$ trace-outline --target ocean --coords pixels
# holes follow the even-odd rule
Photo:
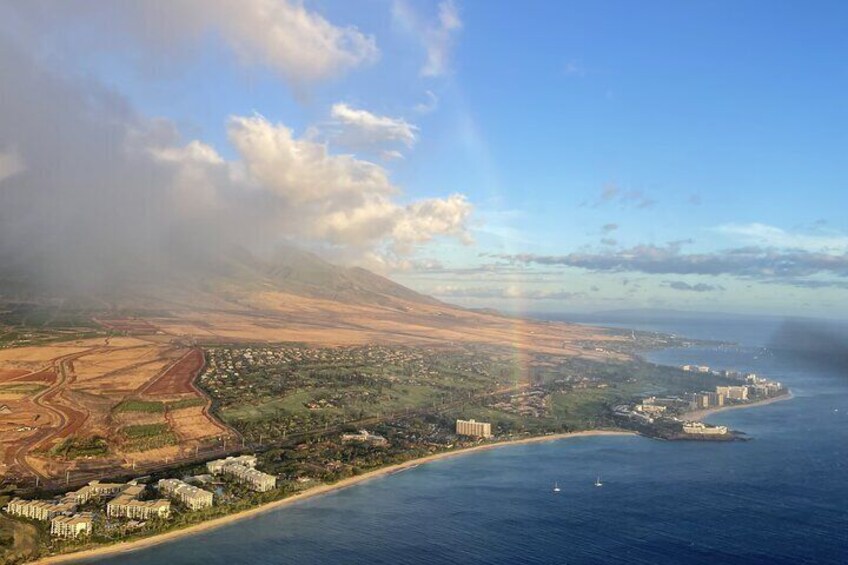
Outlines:
[[[667,364],[693,363],[754,372],[788,384],[795,398],[763,406],[713,414],[706,420],[745,431],[752,441],[727,443],[668,442],[632,436],[583,437],[545,443],[509,446],[439,461],[322,496],[231,525],[142,550],[85,563],[119,563],[123,565],[250,564],[582,564],[587,563],[670,564],[760,563],[765,564],[848,563],[848,376],[840,366],[821,364],[785,351],[764,348],[775,327],[768,321],[722,323],[713,319],[627,325],[697,337],[739,341],[740,347],[704,347],[651,352],[649,360]],[[601,489],[592,485],[598,475],[604,484]],[[562,492],[551,492],[555,480]]]

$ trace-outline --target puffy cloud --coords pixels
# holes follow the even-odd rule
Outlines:
[[[608,223],[604,225],[603,225],[601,229],[602,233],[607,234],[611,233],[619,228],[619,225],[615,223]]]
[[[319,13],[307,9],[301,0],[158,0],[104,4],[98,0],[81,0],[70,5],[42,0],[32,0],[27,2],[8,2],[12,10],[32,27],[46,26],[48,32],[60,30],[69,19],[77,19],[93,30],[91,36],[113,48],[125,48],[127,36],[141,42],[147,50],[174,50],[203,41],[210,32],[217,33],[245,64],[269,66],[297,85],[335,76],[347,70],[377,60],[379,53],[374,37],[363,33],[353,27],[341,27],[330,22]]]
[[[334,140],[346,146],[354,148],[372,148],[381,146],[385,144],[402,144],[410,148],[416,143],[418,128],[403,119],[377,115],[366,110],[354,108],[344,103],[337,103],[332,106],[331,115],[334,121],[334,125],[338,130],[334,136]]]
[[[452,236],[468,242],[467,223],[473,207],[463,195],[455,194],[443,199],[426,199],[402,205],[392,200],[401,192],[390,181],[386,170],[376,164],[347,155],[330,154],[328,145],[294,137],[291,130],[282,124],[272,124],[260,116],[231,118],[229,128],[230,139],[237,149],[249,180],[255,185],[274,194],[288,230],[293,234],[326,241],[334,245],[373,246],[382,243],[388,244],[393,252],[408,253],[417,245],[439,236]]]
[[[420,71],[421,75],[427,77],[436,77],[446,74],[450,68],[450,60],[455,41],[456,34],[462,29],[463,25],[458,9],[453,0],[444,0],[438,4],[436,21],[430,22],[423,22],[421,17],[415,11],[407,0],[395,0],[392,12],[394,19],[420,40],[426,50],[426,60]]]
[[[238,156],[228,160],[202,140],[183,141],[173,123],[139,116],[122,97],[94,83],[67,79],[51,73],[0,38],[0,76],[15,76],[15,81],[0,81],[0,148],[15,147],[13,163],[26,163],[26,170],[15,165],[16,175],[6,177],[0,191],[0,262],[5,265],[2,274],[19,273],[30,279],[83,288],[101,287],[122,280],[150,279],[194,265],[206,268],[236,245],[262,252],[282,240],[332,246],[353,262],[369,257],[390,265],[412,256],[417,247],[443,235],[467,241],[467,224],[473,206],[461,195],[407,202],[382,166],[344,154],[333,154],[327,144],[296,136],[284,124],[273,124],[260,116],[234,116],[227,125],[228,136]]]

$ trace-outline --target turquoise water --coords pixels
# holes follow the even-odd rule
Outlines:
[[[753,441],[723,444],[665,442],[638,437],[595,437],[507,447],[435,462],[215,530],[167,544],[95,562],[136,565],[205,563],[302,564],[345,563],[425,564],[684,563],[848,563],[848,377],[837,369],[808,364],[786,353],[744,347],[740,348],[672,350],[654,353],[651,359],[670,364],[694,363],[754,371],[789,384],[795,398],[766,406],[714,414],[708,420],[746,431]],[[698,337],[734,338],[732,328],[715,329],[702,325],[687,330]],[[757,346],[767,341],[768,328],[745,328],[735,334]],[[592,483],[599,473],[605,485],[596,489]],[[563,490],[557,495],[550,491],[555,480]]]

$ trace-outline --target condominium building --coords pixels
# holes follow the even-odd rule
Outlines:
[[[91,534],[93,527],[93,514],[89,512],[68,515],[62,515],[54,517],[51,521],[51,535],[66,538],[74,538]]]
[[[171,504],[169,500],[161,499],[145,501],[136,500],[145,491],[145,486],[137,484],[128,484],[114,499],[107,503],[106,512],[107,516],[112,517],[121,517],[135,519],[148,519],[156,517],[163,518],[169,517]]]
[[[734,400],[748,400],[748,386],[716,386],[716,393],[720,395],[724,395],[726,398]]]
[[[213,506],[213,493],[210,492],[176,479],[163,479],[158,482],[159,492],[181,502],[187,507],[192,510],[196,510]]]
[[[208,462],[207,467],[208,471],[213,474],[220,474],[224,466],[229,465],[238,465],[254,469],[257,463],[257,459],[255,455],[242,455],[237,457],[230,456],[223,459]]]
[[[266,492],[276,487],[276,477],[262,472],[255,469],[256,461],[256,456],[245,455],[240,457],[228,457],[225,459],[208,462],[207,467],[210,472],[214,474],[223,474],[229,476],[259,492]]]
[[[76,504],[63,501],[53,500],[27,500],[19,498],[14,498],[6,505],[6,512],[12,515],[36,520],[47,521],[60,514],[73,512],[78,508]]]
[[[105,497],[113,496],[119,493],[126,485],[122,483],[104,483],[94,480],[77,490],[67,493],[63,499],[63,501],[73,502],[79,505],[84,504],[90,500]]]
[[[492,436],[490,423],[482,422],[478,422],[473,419],[469,420],[456,420],[456,434],[466,436],[487,438]]]

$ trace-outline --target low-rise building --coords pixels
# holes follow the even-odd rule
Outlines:
[[[361,430],[357,433],[348,433],[342,435],[342,440],[346,442],[353,442],[368,443],[380,446],[386,445],[389,442],[382,436],[370,433],[366,430]]]
[[[158,490],[163,494],[179,501],[192,510],[196,510],[213,506],[213,493],[188,484],[180,480],[174,479],[163,479],[158,482]]]
[[[19,498],[14,498],[6,505],[6,512],[12,515],[20,517],[44,521],[50,520],[54,517],[61,514],[73,512],[77,509],[77,505],[71,502],[55,500],[27,500]]]
[[[225,459],[208,462],[207,467],[210,472],[214,474],[221,474],[229,476],[255,490],[259,492],[265,492],[271,490],[276,487],[276,477],[262,472],[254,468],[256,464],[256,457],[251,455],[246,455],[238,457],[228,457]]]
[[[643,403],[635,406],[635,411],[642,412],[648,414],[658,415],[666,412],[667,408],[666,406],[657,405],[651,404],[647,404]]]
[[[142,501],[137,499],[145,490],[145,485],[133,484],[128,484],[116,497],[107,503],[106,512],[107,516],[136,519],[165,518],[169,517],[171,504],[169,500],[161,499]]]
[[[232,456],[226,457],[227,458],[208,462],[206,467],[211,474],[220,474],[224,466],[229,465],[238,465],[254,469],[257,463],[257,459],[255,455],[242,455],[237,457]]]
[[[728,428],[725,426],[708,426],[701,422],[688,422],[683,424],[682,428],[684,433],[694,435],[724,435],[728,432]]]
[[[93,528],[93,515],[90,511],[71,515],[60,515],[51,519],[51,535],[58,537],[69,538],[78,538],[76,537],[91,535]]]
[[[480,438],[488,438],[492,436],[491,429],[491,424],[486,422],[478,422],[473,419],[468,420],[456,420],[456,434],[461,435]]]
[[[72,501],[79,505],[85,504],[90,500],[113,496],[119,493],[126,485],[122,483],[104,483],[94,480],[77,490],[66,494],[63,501]]]

